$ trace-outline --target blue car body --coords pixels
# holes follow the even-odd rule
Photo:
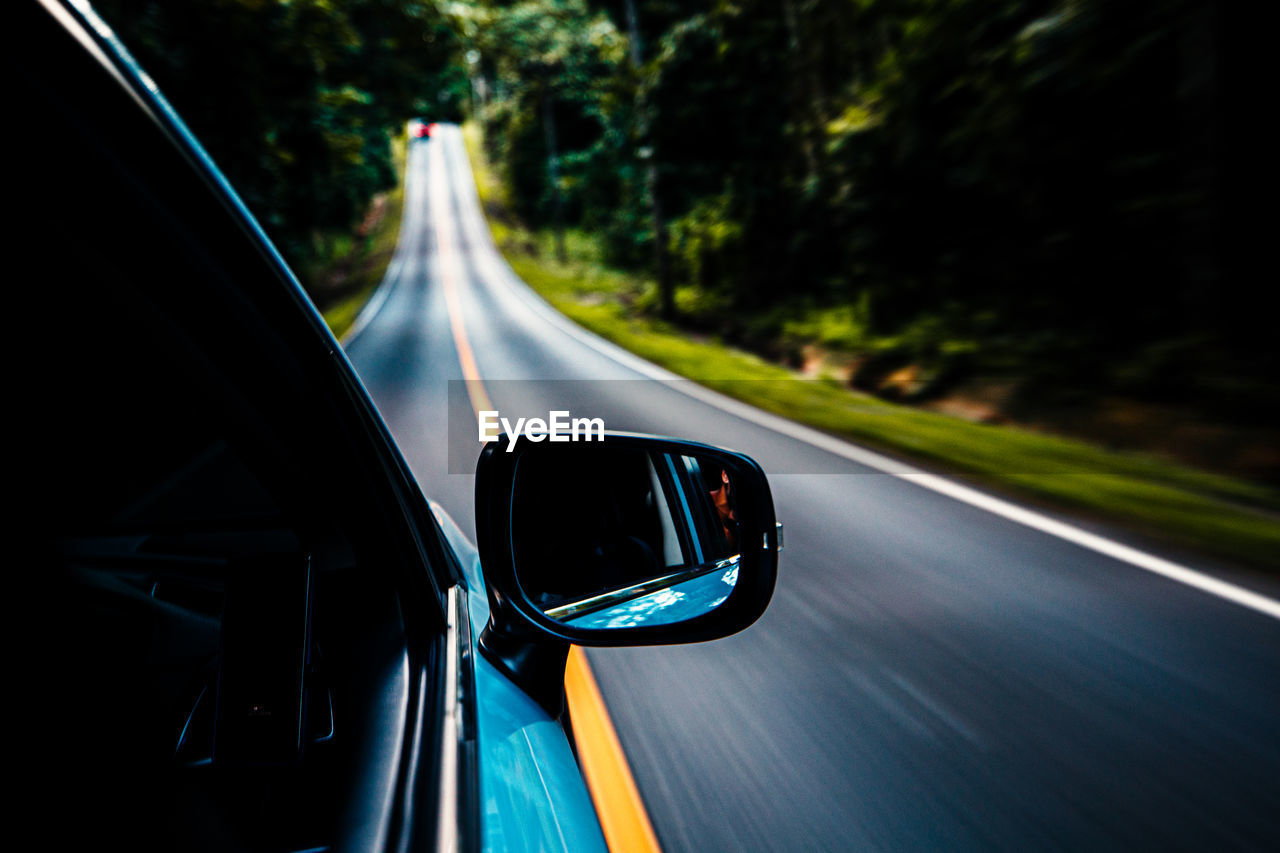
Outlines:
[[[607,850],[594,808],[577,763],[560,724],[486,659],[478,656],[475,674],[479,733],[479,786],[482,820],[482,844],[485,850],[538,850],[599,851]],[[432,504],[441,529],[460,562],[469,588],[468,605],[472,635],[478,637],[490,619],[479,553],[443,509]]]

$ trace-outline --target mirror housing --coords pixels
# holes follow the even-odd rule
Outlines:
[[[485,446],[477,466],[476,499],[477,542],[491,606],[491,620],[480,638],[481,650],[556,717],[562,708],[564,662],[570,644],[589,646],[657,645],[715,640],[746,628],[764,613],[773,591],[781,542],[767,479],[757,463],[745,455],[695,442],[634,434],[605,432],[603,440],[563,443],[523,439],[513,444],[505,434]],[[608,485],[627,475],[647,494],[641,512],[663,517],[666,542],[638,542],[637,536],[623,536],[633,553],[644,552],[651,566],[641,576],[622,580],[601,561],[582,558],[602,549],[586,541],[602,524],[599,505],[610,497],[576,485],[564,471]],[[694,542],[692,504],[697,488],[698,465],[708,470],[707,483],[732,482],[732,521],[726,521],[718,552]],[[563,571],[582,589],[600,587],[604,594],[579,593],[571,604],[563,595],[549,602],[544,588]],[[635,473],[637,459],[647,466],[651,480]],[[726,542],[734,542],[738,555],[722,553]],[[568,566],[549,565],[561,551]],[[682,599],[680,608],[659,609],[674,599]],[[653,506],[664,501],[675,509],[665,513]],[[614,607],[620,618],[601,619]],[[679,618],[650,615],[668,612],[680,613]],[[564,527],[550,529],[562,513]],[[682,514],[689,523],[671,522]],[[575,614],[596,613],[588,620]],[[684,475],[684,491],[676,483]],[[715,518],[714,508],[702,516]]]

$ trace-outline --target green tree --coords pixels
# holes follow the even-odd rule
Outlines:
[[[488,141],[502,166],[502,175],[526,220],[553,223],[560,241],[565,222],[590,221],[618,185],[617,154],[620,142],[618,97],[619,71],[626,63],[626,42],[606,16],[591,12],[581,0],[529,0],[506,7],[493,7],[476,36],[476,46],[493,76],[495,95],[486,123],[490,130]]]
[[[180,113],[293,264],[306,267],[318,234],[347,231],[359,219],[373,194],[394,184],[388,137],[407,117],[417,114],[450,117],[460,116],[459,80],[454,67],[458,39],[434,3],[394,0],[185,0],[179,4],[151,0],[97,0],[97,8]]]

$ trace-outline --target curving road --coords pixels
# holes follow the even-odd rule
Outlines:
[[[1050,519],[1029,525],[920,474],[751,413],[663,374],[580,331],[545,306],[505,267],[489,241],[458,128],[440,125],[436,139],[412,145],[402,239],[386,281],[346,347],[426,491],[474,536],[473,479],[468,472],[477,451],[460,368],[443,281],[450,279],[455,319],[463,324],[488,395],[502,413],[543,414],[552,408],[604,419],[609,428],[681,435],[753,454],[769,474],[788,539],[773,604],[761,622],[733,638],[696,646],[592,651],[591,661],[660,841],[667,851],[915,849],[1277,849],[1280,838],[1280,620],[1264,612],[1275,598],[1239,603],[1145,570],[1126,551],[1054,535]]]

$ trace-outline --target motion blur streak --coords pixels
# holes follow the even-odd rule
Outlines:
[[[1079,528],[1021,508],[936,476],[920,472],[902,476],[924,487],[1089,549],[1275,618],[1280,619],[1280,602],[1178,564],[1090,533]]]
[[[829,470],[827,474],[770,474],[776,506],[788,537],[773,605],[758,624],[732,638],[693,646],[590,651],[587,656],[663,850],[1036,849],[1274,849],[1280,841],[1280,737],[1280,621],[964,502],[679,392],[610,352],[566,331],[509,271],[490,244],[457,128],[441,124],[434,139],[411,147],[402,254],[377,312],[349,346],[351,356],[428,494],[470,532],[474,527],[473,477],[447,474],[447,380],[465,380],[453,345],[436,241],[453,241],[459,315],[495,409],[566,410],[602,417],[610,428],[681,436],[731,447],[756,457],[767,472]],[[425,188],[446,190],[452,227],[437,233]],[[1211,576],[1245,589],[1255,584],[1214,571]],[[1111,542],[1129,542],[1111,530],[1089,528]],[[608,382],[543,384],[566,379],[633,380]],[[591,388],[591,399],[574,398],[574,388]]]

